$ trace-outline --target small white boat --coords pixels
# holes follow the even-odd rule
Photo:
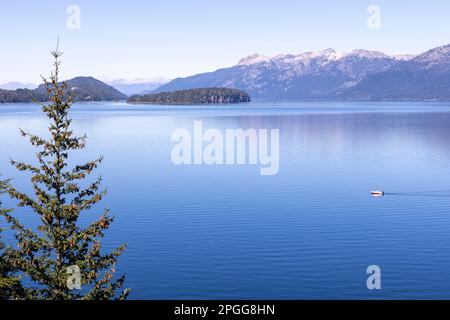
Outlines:
[[[384,191],[371,191],[370,194],[371,192],[371,196],[376,197],[380,197],[384,196]]]

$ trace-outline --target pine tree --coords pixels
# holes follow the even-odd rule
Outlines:
[[[0,300],[6,300],[22,298],[27,296],[26,290],[22,287],[20,279],[16,274],[17,270],[18,269],[14,268],[9,257],[12,251],[11,248],[7,248],[2,241],[1,234],[0,236]],[[0,233],[4,230],[0,229]]]
[[[4,230],[0,229],[0,300],[14,299],[18,297],[23,297],[25,294],[20,282],[19,278],[15,276],[15,269],[10,261],[9,256],[11,252],[11,248],[7,248],[2,241],[1,232]],[[0,195],[3,194],[6,188],[6,182],[0,180]],[[2,204],[0,200],[0,214],[10,212],[10,210],[4,209],[1,206]]]
[[[101,239],[113,220],[107,209],[101,216],[86,227],[82,227],[78,217],[85,212],[101,201],[106,192],[100,189],[101,177],[92,183],[84,181],[102,161],[102,157],[96,160],[73,166],[69,165],[68,161],[72,152],[83,149],[86,143],[86,136],[76,137],[71,129],[72,121],[69,116],[69,111],[74,101],[66,82],[59,83],[60,52],[58,48],[51,52],[54,59],[54,68],[48,80],[43,78],[49,97],[49,103],[41,105],[50,122],[48,139],[21,131],[22,136],[28,137],[31,144],[37,148],[36,157],[37,165],[11,160],[11,164],[21,171],[25,171],[31,173],[32,197],[11,186],[6,190],[10,197],[18,201],[18,207],[28,207],[41,218],[37,229],[27,228],[9,212],[1,212],[15,232],[18,248],[14,252],[11,259],[16,267],[31,279],[34,285],[28,289],[28,295],[24,298],[39,299],[126,299],[129,289],[121,290],[126,275],[115,277],[115,266],[117,259],[125,249],[125,244],[106,254],[101,253]],[[77,290],[77,278],[81,281],[81,289]],[[81,277],[77,277],[77,269]]]
[[[0,228],[0,300],[8,299],[11,295],[10,290],[11,284],[10,279],[11,279],[10,275],[12,271],[12,268],[5,252],[5,246],[2,241],[1,232],[4,230]],[[5,191],[5,185],[3,181],[0,181],[0,195]],[[6,210],[1,207],[1,201],[0,203],[0,213],[6,213]]]

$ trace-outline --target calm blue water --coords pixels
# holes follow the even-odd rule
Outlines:
[[[108,207],[117,218],[106,239],[108,249],[126,241],[128,248],[117,269],[127,273],[127,285],[133,289],[131,298],[168,299],[263,299],[450,298],[450,105],[431,103],[360,103],[278,102],[263,101],[239,106],[192,106],[186,107],[130,106],[119,103],[80,104],[73,108],[74,131],[89,135],[86,153],[74,154],[74,160],[87,160],[101,154],[106,158],[98,174],[103,174],[109,197],[91,215],[99,213],[103,207]],[[175,128],[192,129],[194,120],[202,120],[205,128],[280,129],[280,170],[276,176],[260,176],[258,166],[174,166],[169,157],[174,144],[169,137]],[[31,105],[0,105],[0,172],[6,177],[13,177],[15,184],[29,190],[25,176],[16,173],[9,165],[9,159],[30,160],[34,151],[18,133],[18,128],[44,135],[47,125],[38,107]],[[366,288],[366,267],[372,264],[380,265],[382,274],[382,290],[370,291]],[[391,193],[382,198],[370,198],[369,191],[379,189]],[[37,221],[22,209],[17,215],[32,225]]]

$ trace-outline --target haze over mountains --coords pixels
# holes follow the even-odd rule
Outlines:
[[[165,84],[170,81],[163,78],[156,78],[154,79],[136,79],[132,80],[124,79],[117,79],[107,82],[107,83],[128,96],[139,94],[146,94],[151,92],[161,86]]]
[[[12,82],[6,82],[0,84],[0,89],[8,90],[25,89],[29,89],[31,90],[36,88],[37,86],[37,85],[30,83]]]
[[[158,92],[207,87],[225,87],[236,88],[247,91],[252,97],[273,98],[326,99],[361,100],[450,100],[450,45],[445,45],[416,56],[408,55],[390,56],[380,52],[357,49],[349,53],[343,53],[330,49],[317,52],[307,52],[295,55],[290,54],[268,57],[256,54],[242,59],[235,66],[184,78],[178,78],[158,88],[153,92]]]

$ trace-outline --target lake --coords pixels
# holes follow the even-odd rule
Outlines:
[[[90,103],[74,105],[72,113],[74,132],[88,134],[88,146],[84,153],[74,153],[74,161],[89,160],[101,154],[106,159],[94,176],[103,175],[109,196],[91,213],[95,215],[107,206],[116,218],[105,240],[107,249],[125,242],[129,247],[120,259],[118,270],[127,274],[126,284],[132,289],[131,299],[450,299],[450,103],[389,103],[256,101],[246,105],[208,106],[144,106],[119,103]],[[256,165],[175,165],[171,160],[171,151],[175,144],[171,139],[172,132],[180,127],[192,130],[194,121],[202,121],[204,128],[229,129],[279,129],[279,171],[276,175],[263,176]],[[19,135],[18,128],[45,136],[47,123],[38,106],[22,104],[0,105],[0,173],[26,190],[30,190],[25,175],[17,173],[9,164],[9,159],[31,160],[35,150]],[[382,290],[368,290],[366,267],[377,264],[381,269]],[[37,219],[22,209],[16,214],[31,225],[36,225]],[[380,198],[370,197],[370,190],[384,190],[387,194]]]

